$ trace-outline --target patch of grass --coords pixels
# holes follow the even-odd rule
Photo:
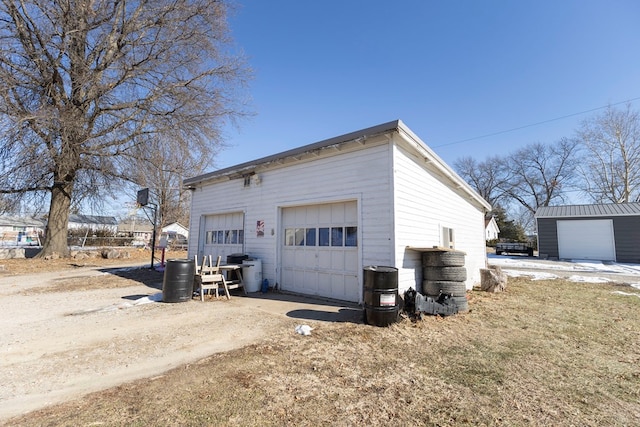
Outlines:
[[[276,331],[258,344],[208,358],[171,371],[158,378],[138,381],[8,421],[8,425],[234,425],[251,426],[386,425],[421,426],[498,425],[617,426],[640,425],[640,298],[617,295],[615,285],[574,283],[562,280],[540,281],[519,278],[511,279],[506,293],[493,294],[474,291],[469,294],[471,312],[446,318],[428,317],[414,323],[406,319],[385,329],[359,324],[315,324],[310,338],[293,334],[293,328]]]

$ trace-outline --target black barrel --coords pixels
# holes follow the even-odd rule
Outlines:
[[[164,274],[162,293],[164,302],[174,303],[187,301],[191,299],[194,285],[195,265],[194,261],[189,259],[168,259],[166,263]]]
[[[393,323],[397,322],[399,314],[398,295],[398,269],[393,267],[375,266],[368,266],[364,268],[364,293],[365,323],[377,326],[388,326]]]

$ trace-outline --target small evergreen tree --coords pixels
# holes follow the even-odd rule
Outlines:
[[[513,220],[508,220],[505,210],[500,207],[496,207],[491,213],[495,218],[497,224],[500,231],[499,235],[500,241],[511,242],[527,242],[527,237],[524,228]]]

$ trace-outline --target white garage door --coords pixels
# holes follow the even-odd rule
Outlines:
[[[228,255],[236,253],[242,253],[244,245],[244,214],[241,212],[230,213],[211,215],[207,215],[202,218],[202,228],[203,232],[200,239],[201,243],[199,253],[200,256],[207,255],[212,255],[215,259],[218,255],[222,256],[222,261],[225,262]]]
[[[615,261],[615,244],[613,228],[613,221],[609,219],[607,220],[562,220],[557,222],[557,233],[559,254],[559,258],[566,259],[608,260]]]
[[[358,277],[359,265],[357,204],[354,202],[334,203],[287,208],[282,210],[282,222],[284,232],[282,246],[282,267],[281,286],[282,290],[349,301],[358,302],[361,294]]]

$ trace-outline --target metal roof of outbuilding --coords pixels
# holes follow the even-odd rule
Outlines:
[[[617,204],[601,204],[579,205],[551,206],[542,207],[538,208],[535,214],[535,218],[582,217],[600,217],[623,216],[635,216],[640,215],[640,203],[621,203]]]
[[[100,216],[88,215],[74,214],[70,214],[69,219],[69,223],[89,224],[104,225],[117,225],[118,223],[117,219],[112,216]]]
[[[6,215],[0,215],[0,226],[9,226],[32,227],[44,227],[45,221],[39,219],[27,217],[22,217]]]

